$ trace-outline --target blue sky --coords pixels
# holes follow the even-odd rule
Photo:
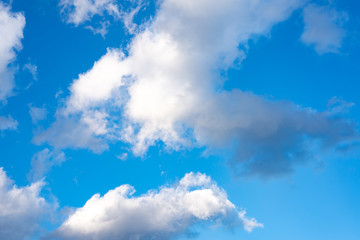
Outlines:
[[[358,240],[360,235],[360,207],[359,118],[360,6],[357,1],[265,0],[254,1],[240,0],[167,0],[157,1],[135,0],[0,0],[0,239],[95,239],[137,239],[216,239],[273,240],[301,239]]]

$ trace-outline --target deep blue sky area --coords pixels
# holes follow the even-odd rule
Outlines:
[[[0,0],[0,169],[0,239],[46,239],[143,240],[147,239],[254,240],[356,240],[360,239],[360,134],[360,4],[357,0],[332,1],[300,0],[285,1],[281,0],[237,1],[197,0],[125,1],[111,0]],[[123,194],[126,184],[133,186],[137,191]],[[186,185],[184,176],[188,176],[192,184]]]

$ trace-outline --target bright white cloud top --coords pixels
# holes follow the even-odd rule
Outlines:
[[[0,87],[0,101],[3,102],[13,93],[13,88],[15,87],[14,76],[14,71],[9,65],[15,60],[16,56],[16,51],[22,48],[21,40],[23,37],[23,31],[25,24],[25,16],[21,13],[13,13],[9,6],[4,5],[4,3],[0,2]]]
[[[8,178],[3,168],[0,168],[0,239],[15,240],[21,240],[26,239],[39,230],[39,224],[50,211],[54,207],[43,198],[39,195],[45,182],[39,181],[25,187],[18,187],[13,184],[12,180]]]
[[[128,48],[128,54],[123,53],[120,49],[109,49],[107,54],[94,64],[93,68],[74,81],[70,88],[71,94],[67,99],[65,106],[57,111],[57,121],[46,131],[34,138],[36,143],[47,142],[56,147],[89,148],[98,153],[108,148],[108,141],[120,140],[131,144],[133,153],[140,156],[145,154],[148,148],[161,140],[168,148],[177,150],[185,147],[206,146],[210,149],[232,149],[234,163],[242,163],[243,171],[266,176],[291,172],[294,165],[311,158],[313,148],[317,151],[328,150],[343,142],[352,141],[358,134],[353,123],[340,117],[335,117],[331,110],[322,112],[296,105],[290,102],[269,100],[263,97],[236,89],[228,91],[222,89],[223,76],[219,73],[240,63],[246,56],[249,40],[268,35],[274,25],[287,19],[295,9],[301,8],[305,2],[300,0],[242,1],[235,0],[217,1],[196,1],[164,0],[161,4],[153,20],[145,30],[135,36]]]
[[[135,191],[133,187],[129,185],[123,185],[109,191],[102,198],[98,193],[89,199],[83,207],[77,209],[62,225],[50,238],[71,239],[75,240],[84,239],[132,240],[153,239],[169,239],[175,235],[186,233],[192,225],[199,223],[212,222],[218,224],[223,222],[233,227],[242,225],[249,232],[258,227],[264,227],[253,218],[247,218],[244,211],[238,211],[234,205],[228,200],[225,192],[205,174],[196,173],[188,173],[176,184],[172,186],[162,186],[159,191],[150,191],[146,194],[136,197],[132,196]]]

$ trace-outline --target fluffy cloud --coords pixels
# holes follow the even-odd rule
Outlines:
[[[313,152],[330,150],[341,143],[350,141],[359,136],[354,124],[331,110],[319,112],[310,108],[304,108],[291,102],[270,100],[254,94],[236,89],[229,91],[223,90],[221,72],[241,62],[246,57],[247,41],[270,33],[272,26],[288,18],[294,10],[302,6],[303,1],[292,0],[250,1],[229,0],[221,1],[202,1],[164,0],[161,4],[154,19],[145,30],[135,36],[128,48],[128,55],[117,49],[111,49],[87,72],[79,76],[70,87],[71,93],[63,107],[58,110],[57,121],[46,131],[35,137],[37,143],[47,142],[57,147],[64,147],[75,141],[73,146],[94,149],[94,141],[98,141],[101,151],[111,141],[119,140],[130,143],[135,155],[144,155],[149,147],[161,141],[169,148],[174,149],[197,146],[207,146],[209,150],[224,149],[232,151],[233,162],[239,171],[267,176],[291,172],[294,165],[302,163],[311,158]],[[68,139],[78,127],[85,132],[80,141]],[[73,121],[75,125],[69,131],[60,125],[65,121]],[[67,139],[66,144],[61,139]]]
[[[3,169],[0,167],[0,239],[15,240],[21,240],[29,238],[39,230],[39,224],[45,215],[49,213],[51,206],[40,196],[40,192],[44,184],[43,182],[37,182],[25,187],[17,187],[7,176]]]
[[[343,28],[344,23],[348,20],[347,14],[343,12],[339,12],[334,9],[329,7],[319,6],[312,4],[304,8],[303,12],[304,26],[304,31],[301,37],[302,42],[307,45],[313,46],[319,54],[323,54],[329,52],[338,53],[342,45],[343,41],[346,36],[346,32]]]
[[[13,62],[16,56],[16,50],[20,50],[22,48],[21,41],[23,37],[23,29],[25,25],[25,17],[20,13],[13,13],[9,7],[0,2],[0,67],[0,101],[4,102],[12,93],[13,89],[15,85],[14,80],[14,73],[9,64]]]
[[[59,109],[56,116],[57,120],[51,126],[48,130],[34,137],[34,143],[40,144],[46,141],[57,148],[65,148],[69,147],[80,148],[89,148],[96,152],[101,152],[107,149],[107,145],[103,138],[116,138],[113,134],[113,130],[108,128],[108,122],[109,114],[103,109],[96,109],[100,102],[106,103],[109,99],[112,92],[119,91],[118,98],[112,99],[115,105],[121,106],[124,101],[119,89],[127,82],[120,79],[128,72],[124,72],[122,61],[124,57],[123,53],[117,51],[107,55],[94,65],[94,69],[85,74],[81,75],[78,81],[71,87],[72,91],[79,93],[70,99],[67,109]],[[73,114],[84,110],[80,117]],[[97,81],[102,78],[104,81]]]
[[[15,120],[10,116],[6,117],[2,116],[0,116],[0,131],[9,130],[16,130],[18,125],[18,122]]]
[[[172,236],[186,233],[193,224],[204,222],[214,222],[219,223],[223,222],[232,226],[243,226],[249,232],[258,227],[264,227],[253,218],[250,219],[245,216],[245,211],[237,211],[236,207],[228,200],[225,192],[221,189],[207,176],[203,174],[188,173],[182,178],[179,183],[173,186],[162,186],[159,191],[150,191],[146,194],[136,197],[132,196],[135,191],[133,187],[128,185],[123,185],[109,191],[103,196],[97,194],[87,201],[83,207],[77,209],[61,226],[56,232],[49,236],[49,238],[70,239],[92,239],[96,240],[105,239],[111,240],[112,239],[122,240],[135,239],[139,240],[144,239],[170,239]]]

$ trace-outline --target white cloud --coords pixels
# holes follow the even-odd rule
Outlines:
[[[126,29],[127,29],[130,34],[134,34],[138,27],[136,23],[133,22],[134,18],[142,8],[146,5],[143,0],[127,0],[120,2],[116,0],[60,0],[60,5],[62,8],[61,12],[64,17],[68,23],[72,23],[77,26],[81,24],[88,24],[84,27],[90,30],[95,34],[100,34],[103,38],[107,33],[110,22],[107,16],[112,16],[116,20],[122,20]],[[101,18],[97,18],[97,22],[93,22],[92,19],[96,16]]]
[[[40,192],[44,184],[42,181],[37,182],[25,187],[17,187],[7,176],[4,170],[0,167],[0,239],[15,240],[19,240],[28,239],[38,232],[40,229],[39,224],[50,211],[52,207],[40,196]]]
[[[67,110],[69,113],[85,109],[89,109],[107,101],[112,97],[114,91],[121,87],[126,83],[123,77],[129,74],[128,68],[124,62],[124,54],[117,50],[109,50],[108,54],[95,63],[92,69],[86,73],[80,75],[78,80],[71,85],[70,89],[73,94],[69,99],[69,107]]]
[[[0,116],[0,131],[9,130],[16,130],[18,126],[18,122],[15,120],[10,116],[6,117],[2,116]]]
[[[247,41],[270,33],[272,26],[288,18],[294,10],[302,6],[303,1],[288,0],[255,1],[235,0],[216,1],[164,0],[161,4],[155,17],[145,30],[135,36],[128,48],[128,56],[116,49],[109,49],[107,54],[94,64],[93,68],[80,76],[70,87],[71,95],[67,98],[65,106],[59,109],[57,117],[61,119],[81,119],[74,122],[88,133],[82,144],[76,144],[72,146],[94,149],[93,142],[95,138],[105,146],[111,141],[119,140],[131,143],[134,155],[144,155],[149,147],[162,140],[168,148],[177,149],[195,146],[206,146],[210,149],[225,149],[233,153],[236,166],[240,163],[244,171],[265,176],[291,172],[294,165],[304,162],[311,157],[313,151],[308,146],[317,142],[319,151],[331,149],[343,141],[350,141],[358,135],[354,123],[340,117],[335,117],[332,111],[318,112],[309,108],[303,108],[290,102],[272,101],[260,96],[235,89],[231,91],[222,90],[222,79],[219,73],[242,61],[246,56]],[[47,131],[35,138],[42,142],[48,142],[56,147],[65,145],[58,140],[73,133],[73,127],[70,133],[59,124],[62,120],[57,120]]]
[[[106,103],[111,100],[114,105],[121,106],[125,100],[121,93],[118,89],[126,84],[126,80],[120,80],[124,75],[128,74],[122,60],[124,56],[120,51],[115,50],[98,61],[90,71],[85,74],[80,75],[79,80],[71,86],[71,91],[75,93],[68,99],[69,103],[68,108],[59,110],[57,114],[57,121],[47,130],[34,138],[35,143],[40,144],[47,140],[50,144],[59,148],[71,147],[80,148],[89,148],[96,152],[101,152],[107,149],[107,144],[101,139],[105,136],[112,138],[112,130],[108,129],[109,115],[105,110],[97,107],[100,102]],[[81,115],[80,120],[78,116],[72,116],[73,113],[77,113],[82,110],[84,110]],[[118,97],[110,99],[116,91]],[[97,80],[102,79],[102,81]]]
[[[48,113],[45,107],[36,107],[31,105],[33,104],[29,104],[29,113],[31,117],[33,123],[36,124],[40,121],[46,119]]]
[[[91,20],[92,17],[96,15],[102,15],[105,13],[115,17],[119,17],[120,15],[119,9],[116,0],[60,0],[60,4],[62,7],[62,11],[66,18],[67,18],[67,22],[75,24],[76,26],[87,21]]]
[[[135,191],[133,187],[129,185],[122,185],[114,189],[109,191],[103,196],[96,194],[90,199],[86,203],[83,207],[77,209],[49,238],[72,239],[109,239],[125,240],[132,239],[169,239],[174,236],[187,232],[193,224],[207,222],[226,223],[233,226],[239,226],[243,225],[246,230],[250,232],[255,228],[264,226],[254,219],[250,219],[245,216],[245,211],[238,211],[234,205],[228,200],[225,192],[221,189],[207,176],[203,174],[188,173],[178,184],[171,186],[162,186],[159,191],[150,191],[146,194],[137,197],[133,196]]]
[[[310,4],[309,6],[305,7],[303,11],[304,27],[304,31],[301,37],[301,41],[305,44],[314,47],[319,54],[323,54],[329,52],[338,53],[342,46],[344,38],[346,37],[346,32],[343,27],[344,23],[348,20],[348,15],[344,12],[339,12],[332,8]]]
[[[10,7],[5,5],[4,3],[0,2],[0,102],[6,101],[7,97],[11,96],[14,86],[15,88],[14,75],[14,70],[8,65],[15,60],[16,56],[16,50],[20,50],[22,48],[21,41],[23,37],[23,31],[25,24],[25,18],[22,13],[12,13]]]
[[[38,181],[42,179],[45,175],[54,166],[60,165],[61,163],[65,161],[65,156],[63,152],[55,151],[51,151],[47,148],[45,148],[45,149],[36,153],[33,157],[31,161],[31,167],[32,167],[28,175],[28,179],[32,181]]]

